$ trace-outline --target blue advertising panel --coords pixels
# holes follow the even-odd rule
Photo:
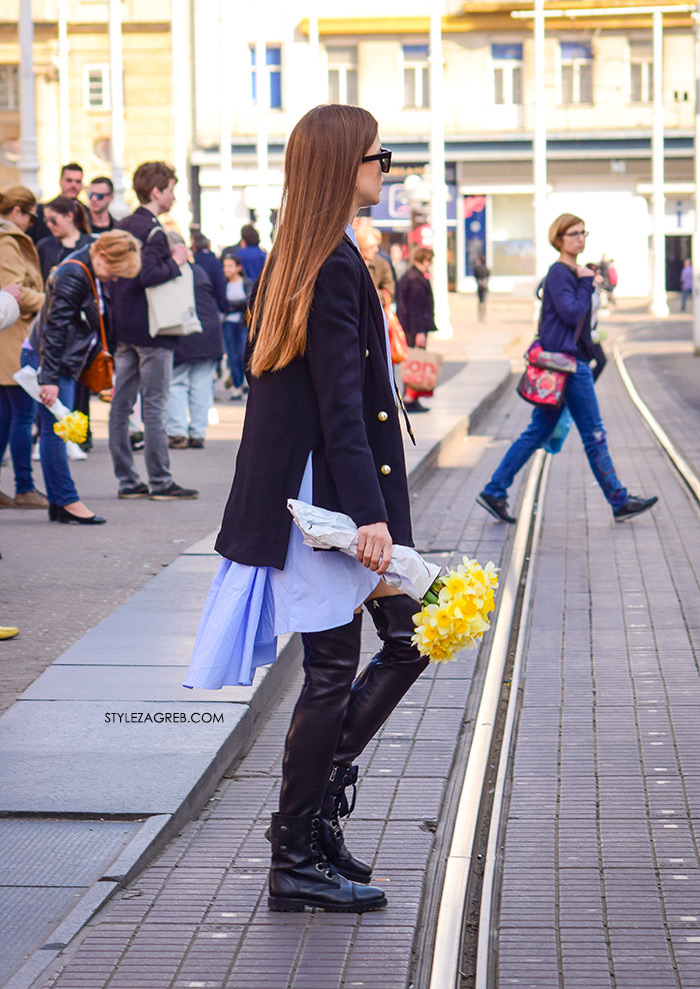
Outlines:
[[[466,252],[466,275],[473,275],[474,268],[480,256],[486,256],[486,196],[473,195],[475,196],[465,196],[464,205],[465,238]]]

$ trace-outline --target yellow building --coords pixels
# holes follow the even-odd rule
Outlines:
[[[110,152],[111,124],[108,17],[107,0],[70,0],[66,1],[68,46],[67,99],[68,112],[65,122],[61,118],[58,0],[33,0],[37,157],[40,165],[39,184],[44,200],[59,193],[58,178],[62,162],[61,148],[65,146],[68,159],[84,166],[86,183],[93,175],[111,175]],[[171,52],[171,0],[126,0],[122,4],[122,17],[125,145],[124,160],[126,179],[141,160],[173,158],[173,116]],[[18,0],[0,0],[0,185],[18,181],[19,89]]]

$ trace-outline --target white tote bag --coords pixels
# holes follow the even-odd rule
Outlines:
[[[149,332],[151,337],[162,336],[183,336],[202,332],[201,324],[196,313],[194,293],[194,281],[191,266],[187,263],[180,267],[180,276],[158,285],[147,287],[146,292],[148,303]]]

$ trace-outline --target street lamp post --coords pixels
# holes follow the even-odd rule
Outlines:
[[[109,41],[110,63],[111,117],[111,129],[110,150],[112,173],[112,180],[114,187],[114,198],[111,211],[118,218],[124,217],[129,211],[124,198],[124,149],[125,139],[124,116],[123,63],[121,0],[109,0]]]
[[[441,0],[432,0],[430,22],[430,93],[431,115],[430,160],[432,183],[431,210],[431,224],[433,232],[433,249],[435,254],[433,268],[433,289],[435,304],[435,320],[438,327],[437,337],[450,339],[453,335],[448,300],[447,244],[447,190],[445,182],[444,92],[444,78],[441,25],[442,5]]]
[[[695,68],[695,123],[694,146],[695,194],[695,220],[692,247],[692,255],[694,282],[693,305],[693,343],[695,355],[700,355],[700,0],[694,18]]]
[[[652,144],[652,199],[653,233],[652,237],[653,251],[653,278],[652,311],[655,316],[667,316],[669,312],[666,297],[665,246],[664,147],[664,112],[662,83],[663,79],[663,35],[662,12],[658,7],[653,13],[653,121]]]
[[[18,169],[20,173],[21,184],[28,188],[38,197],[40,193],[38,179],[39,163],[37,157],[34,68],[33,63],[33,49],[34,31],[31,6],[31,0],[20,0],[19,19],[20,66],[19,77],[20,103],[20,128]]]
[[[544,276],[547,265],[547,221],[546,212],[547,190],[547,148],[546,103],[544,82],[545,66],[545,25],[544,0],[535,0],[534,9],[534,68],[535,72],[534,89],[533,156],[534,206],[535,262],[535,276],[537,280]]]

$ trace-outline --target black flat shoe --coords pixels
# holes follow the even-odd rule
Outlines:
[[[88,517],[82,517],[74,514],[61,506],[56,506],[56,520],[61,523],[69,524],[92,525],[96,525],[105,523],[106,519],[95,514]]]
[[[54,522],[58,520],[58,506],[54,504],[50,503],[48,510],[49,521]]]

